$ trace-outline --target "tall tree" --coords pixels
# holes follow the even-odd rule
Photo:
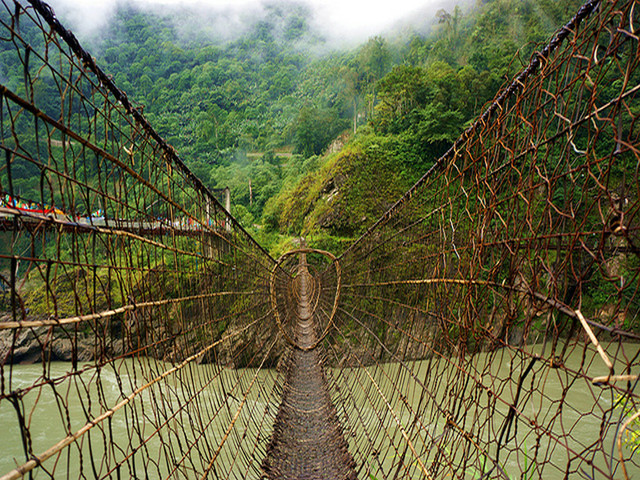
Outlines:
[[[367,112],[367,117],[372,116],[377,97],[376,85],[390,69],[391,63],[391,55],[386,41],[383,37],[376,36],[368,40],[368,41],[360,51],[358,57],[358,63],[362,74],[364,93],[368,97]]]

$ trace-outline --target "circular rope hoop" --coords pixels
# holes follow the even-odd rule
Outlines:
[[[332,326],[335,315],[337,311],[341,288],[341,272],[340,265],[336,257],[331,253],[323,250],[308,248],[302,248],[287,252],[278,259],[271,272],[270,279],[270,298],[271,306],[274,312],[277,325],[287,342],[295,348],[300,350],[307,351],[315,349],[327,336]],[[283,324],[278,308],[276,289],[275,283],[276,273],[286,259],[294,255],[304,254],[315,253],[327,257],[333,264],[336,271],[336,288],[333,305],[326,327],[318,339],[312,344],[308,346],[302,346],[297,343],[286,330]],[[321,283],[315,277],[311,276],[314,283],[317,283],[318,294],[314,295],[315,299],[311,314],[313,316],[319,303]]]

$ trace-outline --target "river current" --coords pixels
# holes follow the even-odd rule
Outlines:
[[[544,379],[544,394],[530,397],[521,408],[526,415],[542,417],[557,411],[558,399],[565,395],[562,420],[553,426],[560,432],[571,427],[571,438],[580,439],[580,444],[587,445],[598,438],[601,425],[597,412],[608,412],[609,422],[613,424],[618,421],[622,412],[610,407],[617,398],[605,389],[582,388],[579,384],[568,388],[560,373],[551,369]],[[62,388],[53,389],[45,385],[25,395],[23,404],[34,452],[41,453],[65,437],[66,431],[60,405],[68,404],[70,431],[75,431],[85,425],[87,417],[82,410],[88,406],[80,400],[89,378],[80,378]],[[15,408],[11,401],[3,400],[0,404],[0,476],[26,461]],[[114,369],[104,368],[100,374],[101,395],[105,405],[115,405],[138,386],[135,379],[127,373],[137,371],[134,362],[146,362],[146,360],[125,360],[118,368],[118,376]],[[270,432],[271,426],[255,420],[273,417],[280,398],[265,399],[265,395],[249,396],[236,425],[250,432],[258,428],[264,439]],[[109,427],[116,442],[126,445],[132,428],[138,429],[142,436],[153,438],[147,446],[149,452],[161,451],[160,439],[154,435],[148,412],[141,416],[137,425],[131,425],[131,416],[116,412],[111,419]],[[89,437],[69,448],[70,454],[55,457],[44,463],[45,467],[55,465],[56,478],[68,470],[70,479],[76,477],[79,473],[74,465],[79,455],[104,455],[104,446],[99,443],[89,444]],[[201,394],[214,397],[243,372],[249,378],[255,375],[262,392],[273,391],[276,374],[274,370],[254,371],[223,371],[219,379],[209,385]],[[15,365],[11,370],[10,388],[14,390],[29,387],[43,377],[43,365]],[[522,455],[507,457],[503,466],[510,478],[521,478],[520,471],[525,467]],[[221,437],[229,422],[229,415],[220,415],[208,429],[213,436]],[[211,366],[191,366],[190,371],[195,383],[204,384],[211,371]],[[70,363],[56,362],[49,366],[48,378],[62,377],[72,368]],[[491,373],[482,383],[489,382],[492,375],[509,376],[510,363],[506,361],[491,364]],[[420,401],[420,389],[408,383],[404,394],[410,404],[418,405]],[[411,362],[410,366],[418,379],[427,375],[427,362]],[[604,445],[617,455],[614,449],[615,426],[607,429]],[[594,376],[607,374],[596,358],[589,365],[588,374]],[[583,360],[576,354],[565,359],[565,366],[570,369],[578,369]],[[229,451],[220,455],[219,462],[236,462],[235,452]],[[330,374],[344,382],[350,378],[349,372],[335,370]],[[387,364],[388,374],[377,378],[393,378],[399,364]],[[174,422],[187,426],[190,421],[186,409]],[[605,455],[593,461],[602,469],[609,472]],[[630,478],[640,478],[640,471],[632,465],[628,465]],[[444,422],[436,421],[427,426],[435,433],[444,426]],[[370,418],[373,423],[377,416],[363,407],[363,418]],[[626,344],[625,349],[628,354],[638,350],[639,346]],[[143,393],[137,401],[150,403],[150,397]],[[545,469],[545,478],[554,478],[552,469]],[[560,450],[558,464],[567,463]],[[159,471],[166,476],[169,467],[160,466]],[[400,422],[409,424],[413,419],[399,417]],[[587,478],[587,473],[576,472],[576,478]],[[155,368],[166,368],[161,362],[154,362]],[[468,476],[473,479],[478,472],[471,469]],[[485,354],[479,354],[478,363],[483,364]],[[504,406],[499,414],[504,416],[509,408]],[[5,366],[5,381],[8,381],[8,372]],[[170,384],[158,388],[172,388]],[[541,349],[533,345],[532,351]],[[616,478],[622,476],[618,469]],[[256,465],[263,459],[255,459]]]

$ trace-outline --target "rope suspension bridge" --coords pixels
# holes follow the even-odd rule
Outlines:
[[[37,213],[3,204],[0,250],[0,427],[0,478],[331,478],[335,479],[430,478],[637,478],[640,473],[638,419],[640,244],[640,121],[640,8],[634,0],[589,1],[495,98],[441,159],[391,208],[340,256],[306,247],[274,260],[226,211],[118,87],[41,0],[0,2],[0,196],[14,199],[27,190],[38,193],[32,204],[54,210]],[[100,209],[104,222],[81,224],[76,220]],[[8,68],[19,73],[20,82],[4,81]]]

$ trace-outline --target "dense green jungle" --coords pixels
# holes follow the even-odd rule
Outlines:
[[[94,55],[98,63],[142,110],[156,130],[169,142],[198,177],[211,189],[230,187],[233,214],[258,241],[277,256],[301,236],[316,247],[338,252],[377,218],[431,166],[495,94],[578,8],[580,0],[480,0],[438,10],[429,18],[418,18],[411,27],[392,30],[349,48],[335,46],[323,36],[314,19],[312,9],[302,3],[269,3],[231,40],[204,28],[186,28],[200,13],[185,7],[159,13],[120,3],[105,29],[77,34],[82,44]],[[20,91],[22,68],[0,52],[0,78],[11,88]],[[17,172],[15,182],[19,195],[38,198],[34,172]],[[38,105],[46,105],[52,87],[44,78],[35,93]],[[58,16],[65,22],[63,10]]]

